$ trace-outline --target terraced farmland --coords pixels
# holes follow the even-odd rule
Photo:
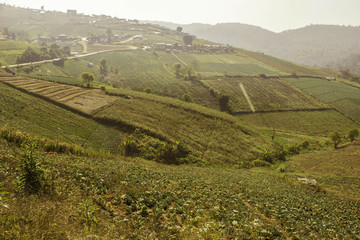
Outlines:
[[[80,145],[87,148],[106,150],[112,152],[117,152],[122,139],[126,139],[126,135],[114,129],[103,126],[92,120],[78,115],[41,99],[22,92],[7,85],[0,80],[0,129],[4,126],[36,135],[40,137],[46,137],[53,140],[68,143]],[[37,80],[32,81],[28,80],[27,88],[35,89]],[[48,87],[44,86],[43,91]]]
[[[246,77],[239,78],[218,78],[214,80],[202,80],[206,85],[230,97],[230,102],[233,112],[250,112],[251,110],[239,85],[242,84],[246,90],[255,109],[255,111],[278,111],[308,109],[313,109],[326,108],[326,105],[325,105],[314,98],[293,87],[282,79],[274,78]]]
[[[0,80],[13,86],[17,88],[22,89],[27,91],[52,100],[62,103],[86,113],[90,114],[94,111],[105,106],[114,102],[116,98],[107,95],[100,90],[94,89],[87,89],[79,87],[73,86],[54,83],[41,80],[19,77],[2,77]]]
[[[360,89],[338,82],[328,81],[323,79],[307,78],[288,78],[287,81],[306,92],[320,100],[328,104],[333,107],[347,116],[360,123]]]

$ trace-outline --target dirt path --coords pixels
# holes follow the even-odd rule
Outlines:
[[[175,57],[182,63],[186,66],[188,66],[188,64],[187,64],[175,54],[172,52],[172,55]]]
[[[250,98],[247,93],[245,88],[241,82],[239,85],[243,93],[243,94],[245,97],[248,103],[251,110],[251,111],[255,113],[255,109],[250,99]]]

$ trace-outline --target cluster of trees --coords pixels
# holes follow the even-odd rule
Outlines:
[[[24,63],[40,61],[47,60],[64,57],[65,56],[70,56],[71,52],[71,50],[69,46],[65,46],[62,48],[58,45],[55,43],[48,48],[47,46],[43,46],[38,50],[34,50],[34,49],[30,47],[29,46],[19,58],[18,56],[16,63],[21,64],[19,63]]]
[[[342,137],[337,131],[333,131],[329,136],[331,142],[332,142],[335,149],[339,147],[338,146],[345,138],[345,140],[347,139],[351,141],[349,142],[353,142],[359,135],[359,131],[357,129],[353,129],[349,131],[345,137]]]
[[[176,77],[178,78],[182,78],[185,80],[194,81],[199,80],[201,79],[201,75],[194,70],[194,66],[190,64],[185,67],[181,66],[181,64],[179,63],[175,63],[173,66],[173,71]]]

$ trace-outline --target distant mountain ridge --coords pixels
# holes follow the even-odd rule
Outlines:
[[[276,33],[256,26],[238,23],[220,23],[215,25],[194,23],[185,25],[172,23],[151,21],[151,23],[174,29],[179,26],[183,28],[183,32],[187,32],[200,38],[225,44],[229,44],[237,47],[255,51],[263,52],[267,54],[294,62],[311,66],[332,67],[344,66],[340,63],[354,54],[360,54],[360,27],[331,25],[309,25],[302,28]],[[360,72],[360,68],[352,67],[351,71]]]

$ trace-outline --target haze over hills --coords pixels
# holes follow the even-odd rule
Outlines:
[[[284,31],[279,33],[276,33],[256,26],[238,23],[220,23],[215,25],[195,23],[185,25],[163,22],[158,22],[154,21],[152,23],[174,29],[180,25],[184,31],[201,38],[250,50],[257,51],[294,62],[311,66],[346,68],[354,72],[360,72],[360,68],[355,59],[355,63],[346,65],[341,62],[355,54],[360,54],[360,27],[329,25],[310,25],[302,28]]]
[[[0,239],[292,239],[359,239],[360,174],[360,76],[348,72],[300,65],[259,52],[242,49],[190,36],[186,33],[151,24],[143,24],[138,21],[102,15],[83,15],[74,10],[62,12],[22,8],[0,4],[0,66],[0,116]],[[251,25],[243,25],[242,29],[249,34],[237,36],[252,48],[268,39],[276,40],[279,35]],[[239,24],[218,24],[223,33],[214,36],[225,36],[237,30]],[[194,24],[192,29],[205,32],[203,24]]]

